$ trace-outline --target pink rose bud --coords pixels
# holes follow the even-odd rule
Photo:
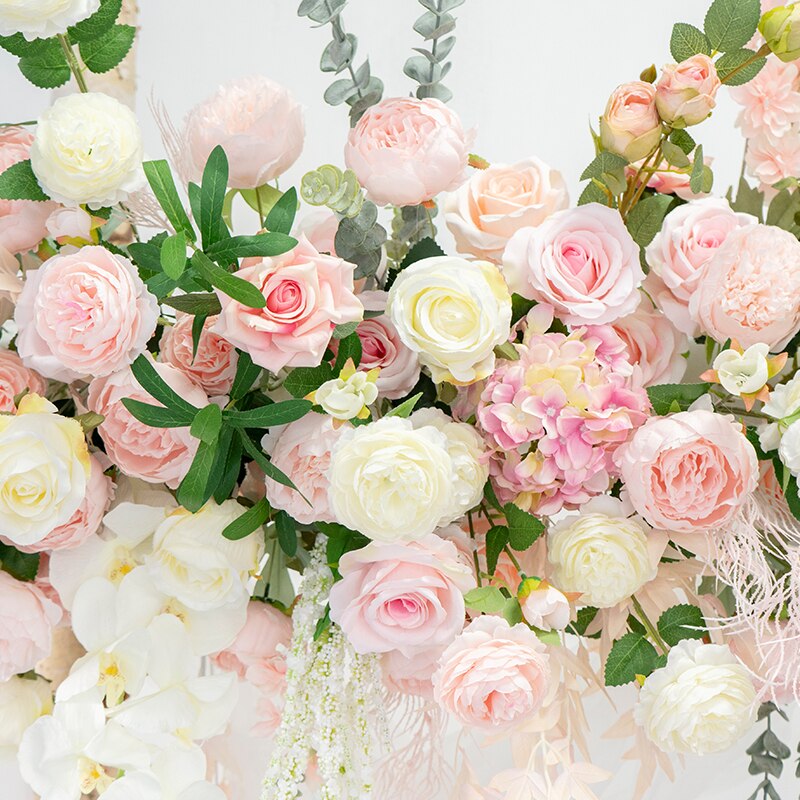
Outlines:
[[[683,128],[701,123],[710,115],[716,104],[715,97],[721,84],[713,61],[705,54],[698,54],[678,64],[668,64],[663,68],[662,75],[656,87],[656,107],[661,118],[675,128]]]
[[[605,112],[600,121],[600,134],[603,147],[624,157],[629,161],[636,161],[647,156],[658,146],[661,136],[661,123],[656,106],[656,89],[651,84],[641,81],[634,81],[618,86],[609,99]]]
[[[523,617],[528,624],[536,628],[547,631],[554,630],[562,630],[569,624],[571,612],[568,598],[560,591],[545,581],[534,578],[526,578],[519,589],[518,596],[520,603]]]

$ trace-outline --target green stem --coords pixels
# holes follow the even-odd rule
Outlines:
[[[643,609],[636,596],[630,596],[637,615],[652,639],[661,649],[663,654],[667,654],[670,649],[661,636]]]
[[[341,23],[339,13],[331,21],[331,25],[334,36],[338,42],[342,42],[346,40],[346,36]],[[347,60],[347,68],[356,90],[359,99],[363,99],[363,94],[357,82],[351,59]],[[329,14],[333,13],[328,1],[329,0],[325,0],[325,7]]]
[[[19,127],[36,125],[38,120],[33,120],[31,121],[27,121],[8,123],[0,123],[0,127]]]
[[[508,556],[514,566],[521,576],[523,572],[522,568],[519,562],[508,545],[504,545],[504,550]]]
[[[734,69],[723,78],[721,79],[721,83],[725,84],[729,82],[731,78],[735,76],[759,59],[768,56],[771,52],[770,48],[768,44],[765,44],[747,60]]]
[[[82,69],[75,54],[68,34],[58,34],[57,37],[60,43],[68,65],[75,79],[79,89],[83,93],[87,93],[89,90],[85,81]]]
[[[476,578],[478,587],[481,587],[481,573],[479,559],[477,549],[476,537],[473,524],[472,513],[468,512],[467,516],[470,535],[472,542],[473,557],[476,574]]]

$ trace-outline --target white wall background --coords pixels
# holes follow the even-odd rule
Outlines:
[[[563,172],[576,198],[579,174],[593,153],[588,129],[602,110],[610,90],[620,82],[637,78],[642,68],[669,60],[668,43],[672,23],[679,20],[701,24],[707,3],[699,0],[612,0],[603,3],[596,0],[469,0],[458,11],[458,41],[453,53],[454,67],[446,82],[455,93],[453,105],[467,125],[478,128],[476,151],[493,161],[509,161],[535,154]],[[296,180],[305,171],[327,162],[339,163],[347,128],[346,109],[326,107],[321,96],[332,77],[318,72],[318,59],[329,37],[327,29],[315,30],[295,15],[299,0],[140,0],[139,81],[138,109],[150,158],[163,156],[160,137],[145,102],[151,93],[166,104],[177,123],[188,109],[228,79],[260,72],[289,87],[307,109],[307,139],[305,153],[288,178]],[[407,93],[415,87],[402,73],[402,63],[419,41],[411,26],[423,9],[413,0],[351,0],[344,18],[346,29],[359,36],[361,57],[369,52],[374,72],[385,81],[387,95]],[[712,759],[689,759],[675,786],[662,779],[647,795],[647,800],[681,797],[691,800],[746,800],[758,781],[747,775],[744,751],[756,732],[737,749]],[[700,133],[707,155],[712,155],[720,194],[738,177],[744,143],[733,125],[737,109],[723,92],[717,111]],[[16,69],[14,58],[0,50],[0,122],[34,119],[49,103],[48,93],[30,86]],[[602,792],[603,800],[630,800],[634,773],[628,764]],[[598,738],[613,718],[608,706],[592,702],[592,723]],[[612,769],[619,765],[620,747],[599,744],[599,762]],[[799,784],[790,770],[781,783],[784,800],[796,797]],[[1,795],[12,800],[29,800],[24,789],[6,781]],[[800,727],[795,720],[794,729],[782,724],[779,730],[790,743],[800,738]]]

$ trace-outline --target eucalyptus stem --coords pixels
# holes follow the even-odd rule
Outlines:
[[[81,93],[88,93],[89,90],[84,77],[82,69],[74,51],[68,34],[58,34],[57,37],[60,43],[70,70],[75,79]]]
[[[340,14],[336,14],[330,22],[333,34],[336,39],[340,43],[346,41],[346,36],[340,20]],[[355,87],[359,99],[363,99],[363,94],[356,77],[351,58],[347,58],[346,67]],[[333,13],[328,0],[324,0],[324,4],[327,11],[332,15]]]
[[[649,635],[662,651],[666,656],[670,649],[659,633],[656,626],[654,626],[638,600],[635,596],[631,596],[631,600],[637,615],[644,626]]]

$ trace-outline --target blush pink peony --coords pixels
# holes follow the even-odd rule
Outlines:
[[[433,533],[415,542],[407,543],[372,542],[362,549],[346,553],[338,562],[342,580],[334,585],[330,594],[331,619],[341,627],[357,653],[383,653],[396,650],[409,658],[419,651],[450,644],[462,629],[465,612],[463,593],[475,586],[475,580],[469,569],[460,561],[456,546]]]
[[[138,384],[130,369],[126,368],[109,376],[93,380],[89,387],[87,402],[89,409],[105,417],[98,430],[105,444],[108,457],[127,475],[152,483],[164,483],[175,489],[188,470],[197,449],[199,440],[191,436],[188,428],[154,428],[137,421],[121,402],[123,398],[132,398],[149,404],[158,405],[157,401]],[[153,366],[165,382],[186,401],[199,408],[209,404],[205,392],[182,373],[170,365],[153,362]]]
[[[89,376],[102,377],[129,365],[141,353],[155,330],[159,314],[158,300],[145,287],[134,265],[127,259],[98,246],[87,246],[73,253],[54,256],[36,270],[27,273],[25,284],[16,306],[15,319],[20,331],[17,341],[18,351],[26,365],[53,379],[68,382]]]
[[[14,413],[15,407],[14,398],[27,389],[30,393],[37,394],[44,396],[47,383],[38,373],[26,367],[17,353],[5,348],[0,348],[0,412]]]
[[[482,616],[473,621],[443,653],[433,678],[434,696],[437,702],[465,725],[494,730],[511,727],[529,718],[541,708],[549,688],[551,674],[545,647],[526,624],[509,625],[503,618]]]
[[[191,315],[179,313],[174,326],[166,326],[160,342],[160,359],[183,372],[203,389],[210,396],[226,395],[230,391],[236,372],[238,357],[234,347],[211,329],[217,320],[216,316],[208,317],[203,326],[196,352],[194,352],[192,328],[195,317]]]
[[[725,243],[705,265],[699,279],[698,287],[690,301],[689,311],[702,330],[720,343],[734,338],[744,349],[758,342],[768,344],[771,350],[778,353],[800,328],[800,244],[794,235],[775,226],[755,224],[733,231]]]
[[[511,238],[503,257],[503,270],[511,289],[525,297],[552,305],[561,320],[570,325],[609,323],[634,311],[639,301],[638,289],[644,278],[639,259],[639,249],[626,228],[618,212],[595,202],[579,207],[558,212],[538,227],[521,229]]]
[[[457,115],[440,101],[433,98],[421,99],[403,97],[386,99],[368,109],[351,131],[345,149],[345,163],[355,174],[371,200],[379,205],[407,206],[420,204],[445,191],[453,191],[465,180],[470,148],[473,136],[465,132]]]
[[[363,316],[363,306],[354,293],[353,273],[354,265],[334,256],[321,254],[301,235],[298,245],[288,253],[272,258],[246,260],[236,276],[251,283],[262,292],[266,300],[266,307],[259,309],[246,307],[219,292],[222,310],[212,331],[249,354],[255,363],[274,373],[285,367],[316,366],[320,363],[336,325],[361,320]]]
[[[183,138],[190,163],[189,171],[194,179],[198,179],[211,152],[218,145],[224,149],[229,163],[229,186],[238,189],[252,189],[263,185],[279,177],[296,161],[302,150],[305,135],[302,109],[286,89],[263,76],[251,76],[226,83],[212,96],[192,109],[187,116],[184,127]]]
[[[60,244],[73,244],[77,246],[92,242],[92,232],[95,221],[89,213],[79,206],[75,207],[59,207],[48,217],[46,225],[49,236],[54,239]]]
[[[751,138],[763,134],[776,139],[788,135],[792,132],[792,126],[800,122],[800,65],[795,62],[785,63],[776,58],[769,58],[757,76],[743,85],[730,90],[731,97],[743,107],[736,121],[746,137]]]
[[[755,450],[733,418],[704,410],[693,410],[651,419],[635,433],[630,442],[622,447],[618,455],[622,478],[634,507],[653,527],[667,531],[690,532],[718,528],[728,523],[758,484],[758,463]]]
[[[6,572],[0,571],[0,681],[5,681],[18,674],[30,671],[50,653],[52,632],[62,617],[62,609],[46,597],[45,593],[33,583],[16,580]]]

